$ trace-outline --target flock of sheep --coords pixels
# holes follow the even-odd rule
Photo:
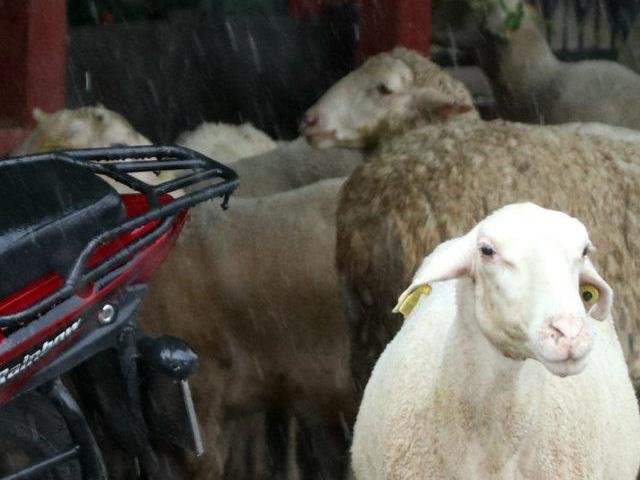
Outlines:
[[[291,142],[275,142],[251,126],[205,125],[180,137],[179,142],[233,165],[242,183],[226,213],[212,202],[194,209],[177,245],[155,279],[140,316],[145,330],[181,336],[199,353],[201,364],[192,386],[207,448],[204,457],[185,462],[190,478],[525,479],[635,479],[640,465],[640,415],[634,389],[640,393],[640,351],[638,346],[640,302],[640,132],[640,76],[614,62],[559,63],[537,29],[535,13],[502,0],[442,0],[434,3],[434,28],[453,29],[458,46],[476,48],[504,120],[482,121],[465,86],[420,54],[401,48],[377,55],[338,82],[306,112],[301,128],[304,137]],[[99,106],[49,114],[37,112],[38,128],[15,153],[71,148],[150,143],[119,115]],[[457,13],[455,25],[438,25],[450,8]],[[186,472],[167,472],[167,478],[179,478]]]

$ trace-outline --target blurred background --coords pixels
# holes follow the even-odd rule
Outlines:
[[[363,0],[359,2],[327,0],[0,0],[0,61],[4,67],[0,75],[0,154],[9,151],[33,124],[31,112],[35,106],[48,111],[101,103],[125,116],[142,133],[155,142],[171,142],[179,133],[206,121],[249,122],[277,139],[291,139],[297,135],[297,124],[304,110],[338,79],[353,68],[358,60],[398,44],[430,52],[432,3],[428,0]],[[638,11],[638,0],[537,0],[532,2],[544,16],[548,40],[560,59],[615,58]],[[469,84],[481,103],[490,103],[490,88],[478,71],[465,69],[475,61],[449,49],[438,48],[436,37],[431,54],[439,64],[455,67],[455,74]]]

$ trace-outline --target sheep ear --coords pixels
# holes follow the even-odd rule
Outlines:
[[[416,106],[419,111],[429,113],[433,115],[441,117],[445,120],[454,115],[464,113],[473,110],[474,106],[459,103],[443,93],[431,87],[423,87],[416,90],[413,96]]]
[[[411,285],[401,294],[393,311],[404,313],[407,309],[405,303],[410,295],[419,288],[430,287],[431,283],[453,279],[466,275],[471,275],[473,262],[473,255],[476,249],[477,229],[475,228],[464,236],[449,240],[439,245],[429,256],[425,258],[413,277]]]
[[[44,111],[38,107],[34,107],[32,111],[32,116],[34,120],[39,123],[47,119],[48,118],[48,114]]]
[[[584,262],[583,267],[580,273],[580,284],[590,284],[594,286],[598,289],[600,294],[597,303],[591,307],[588,313],[590,316],[598,320],[604,320],[610,315],[613,301],[613,292],[611,288],[602,278],[598,273],[589,258],[586,258]]]

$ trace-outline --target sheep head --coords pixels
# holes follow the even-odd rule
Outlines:
[[[441,0],[433,3],[433,35],[436,42],[442,45],[466,49],[477,49],[479,44],[488,38],[507,40],[511,34],[519,29],[525,18],[536,17],[535,9],[529,6],[522,0]]]
[[[38,123],[37,127],[13,153],[18,154],[35,153],[47,151],[67,149],[107,147],[117,145],[148,145],[152,142],[136,131],[124,117],[100,105],[90,107],[82,107],[74,110],[66,109],[50,114],[46,114],[38,109],[34,109],[34,117]]]
[[[414,276],[411,286],[401,295],[398,306],[418,287],[440,281],[463,277],[472,278],[475,320],[484,336],[506,357],[523,360],[529,358],[538,359],[551,373],[562,376],[581,373],[593,344],[594,320],[605,320],[610,314],[613,295],[611,288],[598,274],[587,255],[593,249],[585,226],[577,220],[561,212],[544,209],[531,203],[507,205],[490,215],[465,235],[441,244],[424,261]]]
[[[121,115],[99,104],[95,106],[61,110],[54,113],[48,114],[38,109],[34,109],[33,115],[38,124],[21,145],[12,152],[13,155],[19,155],[59,150],[110,147],[122,145],[151,145],[149,139],[137,132],[129,122]],[[134,176],[151,184],[158,184],[176,177],[172,171],[162,171],[157,173],[147,172],[136,172]],[[106,177],[104,178],[121,193],[132,193],[131,189]],[[180,190],[172,194],[179,197],[184,193]]]
[[[309,143],[319,148],[338,146],[354,148],[364,148],[373,146],[384,136],[401,132],[420,123],[429,123],[447,120],[452,115],[468,112],[477,117],[470,94],[463,85],[447,75],[438,67],[420,54],[398,47],[391,52],[382,53],[367,60],[363,65],[340,80],[332,87],[307,111],[301,126],[301,131]]]

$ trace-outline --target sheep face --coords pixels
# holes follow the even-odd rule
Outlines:
[[[18,149],[15,153],[31,153],[65,149],[105,147],[119,145],[147,145],[151,143],[147,138],[137,132],[124,117],[101,106],[85,107],[73,110],[62,110],[51,114],[35,111],[34,116],[38,122],[36,129]]]
[[[604,320],[610,313],[612,298],[611,289],[598,274],[587,256],[592,247],[585,227],[577,220],[563,213],[544,209],[532,204],[515,204],[500,209],[485,219],[466,235],[440,245],[424,262],[416,274],[410,288],[401,296],[400,301],[420,285],[465,276],[473,280],[475,321],[486,338],[505,356],[516,360],[537,359],[553,374],[563,376],[581,373],[593,344],[594,320]]]
[[[434,121],[445,119],[452,113],[465,112],[471,110],[474,106],[457,104],[453,99],[432,87],[419,87],[415,84],[413,71],[407,63],[389,53],[384,53],[371,58],[358,69],[350,73],[331,87],[319,101],[307,111],[301,125],[301,131],[309,143],[318,148],[327,148],[337,146],[352,148],[364,148],[374,146],[381,137],[401,131],[418,120]]]
[[[368,60],[358,69],[350,73],[330,88],[320,100],[308,110],[301,126],[301,130],[308,142],[319,148],[326,148],[338,145],[347,147],[358,148],[364,147],[370,137],[374,135],[384,122],[388,122],[393,117],[401,115],[409,108],[410,90],[414,80],[412,70],[406,63],[387,54],[382,54]]]

